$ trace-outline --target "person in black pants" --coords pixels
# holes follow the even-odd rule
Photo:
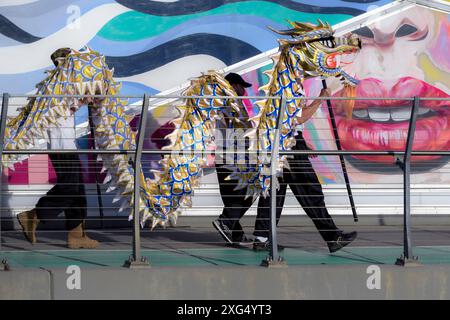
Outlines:
[[[85,220],[87,213],[87,203],[85,195],[85,189],[82,174],[82,167],[78,155],[72,154],[51,154],[49,155],[57,176],[57,183],[53,188],[49,190],[45,196],[41,197],[36,205],[37,218],[44,223],[47,221],[56,219],[64,210],[66,220],[66,229],[71,230],[75,228]]]
[[[95,248],[99,245],[97,241],[89,238],[84,231],[85,227],[84,225],[87,214],[87,203],[85,193],[85,189],[82,174],[82,167],[78,155],[69,153],[65,154],[50,154],[49,156],[57,176],[57,183],[48,191],[46,195],[40,198],[33,210],[23,212],[18,215],[19,222],[22,227],[25,236],[32,244],[36,243],[36,237],[35,232],[37,227],[40,222],[44,223],[56,219],[63,211],[66,219],[66,228],[68,231],[67,243],[69,248]]]
[[[35,232],[39,223],[55,219],[64,211],[66,218],[66,227],[68,231],[67,242],[69,248],[95,248],[99,245],[97,241],[89,238],[85,232],[85,220],[87,213],[87,204],[83,179],[82,174],[82,167],[78,154],[67,153],[51,154],[49,156],[57,176],[57,181],[55,186],[48,191],[46,195],[40,198],[34,209],[17,214],[17,218],[27,240],[33,244],[36,243],[36,236]],[[48,131],[50,148],[60,150],[73,150],[77,148],[76,142],[75,125],[74,115],[72,110],[74,106],[68,105],[65,119],[61,121],[58,126],[49,126]],[[51,57],[52,61],[56,66],[69,55],[72,49],[66,48],[61,48],[54,52]],[[79,103],[73,101],[68,103]]]
[[[237,185],[236,181],[225,179],[233,172],[221,165],[216,165],[216,170],[219,183],[219,188],[224,207],[222,213],[217,220],[213,221],[213,225],[219,232],[227,243],[234,244],[240,243],[242,244],[250,241],[245,236],[240,220],[252,205],[254,201],[253,197],[246,198],[246,188],[238,190],[234,190]]]
[[[338,228],[329,214],[327,210],[321,185],[307,154],[297,154],[292,157],[287,156],[290,169],[284,169],[282,177],[280,180],[280,187],[277,191],[276,209],[277,223],[278,224],[284,204],[287,187],[289,185],[298,202],[306,213],[312,220],[315,226],[324,240],[327,244],[330,252],[334,252],[346,246],[356,238],[357,234],[356,232],[345,233]],[[269,194],[266,198],[260,196],[258,204],[257,216],[255,224],[253,249],[257,251],[269,249],[269,236],[271,209],[270,211],[271,198]],[[292,150],[310,150],[300,130],[296,138],[296,144]],[[312,105],[301,114],[306,122],[315,112],[320,104],[320,100],[316,100]],[[329,90],[323,90],[320,96],[329,96]],[[278,249],[284,249],[280,245]]]
[[[224,207],[222,213],[217,220],[213,221],[213,225],[222,237],[228,244],[242,245],[251,244],[253,242],[247,238],[239,221],[252,205],[255,200],[250,196],[246,198],[246,188],[235,190],[238,184],[238,180],[226,180],[226,178],[234,172],[226,167],[228,163],[218,163],[227,161],[219,161],[220,158],[216,154],[216,169],[220,192]],[[229,73],[225,78],[233,87],[239,97],[246,95],[245,88],[251,87],[251,84],[246,82],[241,76],[235,73]],[[241,114],[240,121],[244,130],[251,126],[248,120],[248,115],[244,105],[251,105],[250,101],[239,100],[241,109],[240,110]],[[240,128],[233,128],[231,125],[225,129],[221,129],[223,142],[225,148],[235,148],[233,139],[233,145],[227,145],[228,139],[227,140],[226,129],[234,130]],[[248,149],[247,140],[244,144],[246,150]]]

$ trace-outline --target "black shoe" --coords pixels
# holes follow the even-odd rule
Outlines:
[[[242,227],[239,222],[240,221],[236,221],[232,227],[232,236],[231,238],[234,243],[245,242],[251,241],[245,236],[245,233]]]
[[[234,237],[233,236],[233,241],[232,246],[237,247],[241,247],[250,248],[255,240],[248,238],[244,235],[238,238]]]
[[[269,251],[270,249],[270,243],[268,240],[264,242],[261,241],[257,238],[256,237],[253,243],[253,250],[256,251]],[[278,249],[278,251],[282,251],[285,249],[284,246],[280,245],[277,245]]]
[[[348,233],[340,233],[336,239],[336,240],[327,243],[330,253],[336,252],[349,244],[356,239],[357,235],[356,231]]]
[[[229,227],[224,224],[222,220],[218,219],[214,221],[213,220],[212,224],[223,238],[227,243],[231,244],[233,243],[232,236],[232,231]]]

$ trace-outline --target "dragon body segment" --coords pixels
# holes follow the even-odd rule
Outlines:
[[[194,187],[198,186],[198,181],[202,174],[202,169],[207,162],[205,151],[211,148],[214,143],[214,137],[217,121],[222,121],[233,112],[239,113],[239,109],[234,99],[220,98],[224,96],[236,96],[234,90],[220,74],[212,71],[192,81],[190,85],[182,94],[185,98],[182,105],[177,106],[180,116],[172,121],[176,129],[165,138],[170,140],[171,144],[163,148],[172,151],[160,161],[161,170],[153,172],[155,176],[154,180],[149,180],[148,184],[152,195],[157,202],[157,209],[164,215],[169,215],[177,210],[182,205],[191,206],[191,197]]]
[[[339,39],[333,36],[334,32],[328,23],[323,23],[319,20],[317,25],[309,23],[290,22],[292,29],[280,31],[272,30],[280,34],[291,36],[291,39],[280,39],[279,52],[272,57],[273,68],[265,72],[269,79],[266,85],[260,88],[266,96],[284,96],[286,100],[285,112],[281,116],[280,138],[279,145],[281,150],[285,151],[290,150],[295,144],[296,127],[301,124],[302,109],[306,106],[306,101],[302,99],[295,99],[304,95],[303,86],[304,79],[315,77],[328,77],[332,76],[340,78],[349,93],[355,92],[351,88],[357,85],[358,81],[346,73],[340,66],[340,60],[342,56],[356,53],[360,47],[359,39],[349,35]],[[259,179],[262,195],[267,196],[270,185],[270,174],[271,158],[268,152],[272,151],[274,140],[274,134],[280,110],[281,99],[267,99],[257,102],[260,108],[259,113],[251,119],[255,127],[248,135],[252,143],[250,147],[251,150],[258,150],[261,154],[258,159],[259,173]],[[277,176],[281,176],[284,168],[289,168],[286,156],[280,156],[276,170]]]
[[[265,72],[269,79],[268,83],[264,86],[260,88],[266,96],[284,96],[286,99],[286,105],[281,124],[280,131],[280,146],[281,150],[290,150],[295,144],[294,135],[297,117],[301,114],[301,109],[305,101],[293,99],[304,95],[301,86],[290,75],[288,60],[289,56],[284,53],[279,56],[273,57],[274,66],[272,69]],[[261,100],[256,103],[260,108],[259,113],[254,117],[250,119],[254,125],[254,129],[248,133],[251,142],[249,150],[259,151],[258,161],[259,173],[259,182],[263,196],[266,196],[270,186],[271,166],[271,157],[269,152],[273,151],[274,136],[277,125],[282,99],[267,99]],[[281,173],[284,167],[288,166],[286,157],[280,157],[276,170],[277,174]]]

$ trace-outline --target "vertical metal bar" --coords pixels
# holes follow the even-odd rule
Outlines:
[[[277,263],[280,259],[278,251],[277,231],[276,216],[277,206],[276,202],[277,198],[276,181],[277,177],[276,175],[276,171],[278,167],[279,157],[280,128],[281,128],[286,107],[286,98],[283,94],[281,98],[278,116],[275,130],[274,131],[274,135],[271,153],[271,184],[270,188],[271,196],[270,211],[271,209],[270,224],[270,252],[269,261],[274,261],[272,262]]]
[[[99,208],[100,220],[100,224],[102,229],[104,229],[104,218],[103,205],[101,191],[99,181],[99,170],[97,161],[94,161],[95,178],[97,194],[97,199]],[[95,151],[96,147],[95,137],[94,126],[92,116],[91,104],[87,104],[88,112],[88,118],[93,148]]]
[[[358,219],[355,205],[353,196],[352,191],[349,180],[344,157],[343,155],[339,155],[339,157],[344,178],[351,207],[355,223]],[[333,133],[336,145],[338,151],[342,150],[335,120],[334,114],[331,103],[329,99],[326,99],[331,122],[333,129]],[[327,85],[326,80],[322,79],[322,84],[324,89],[327,89]]]
[[[404,160],[404,256],[407,260],[412,258],[411,228],[411,216],[410,193],[410,189],[411,153],[413,146],[414,137],[418,112],[420,102],[418,97],[414,97],[410,120],[409,125],[408,134],[406,144]]]
[[[132,259],[126,264],[130,267],[148,266],[148,262],[142,257],[141,252],[140,227],[140,185],[141,163],[142,150],[143,146],[149,104],[149,99],[147,94],[144,93],[142,109],[140,117],[138,132],[138,138],[135,155],[134,164],[134,192],[133,215],[133,250]]]
[[[403,196],[404,210],[403,245],[403,251],[404,259],[410,259],[412,256],[412,251],[410,223],[410,160],[404,162],[404,171],[403,175],[404,189]]]
[[[0,251],[2,248],[2,244],[1,237],[2,233],[1,231],[2,227],[3,209],[3,185],[2,181],[3,175],[3,159],[4,139],[6,126],[7,114],[9,102],[9,93],[3,93],[2,102],[1,116],[0,121]]]

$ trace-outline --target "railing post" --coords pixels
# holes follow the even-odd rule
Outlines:
[[[3,93],[2,102],[1,114],[0,123],[0,251],[2,248],[2,236],[1,238],[2,232],[3,206],[3,160],[4,140],[6,125],[7,116],[9,101],[9,93]],[[7,261],[3,261],[2,264],[7,265]]]
[[[271,199],[270,208],[271,213],[270,218],[270,235],[269,239],[270,247],[269,255],[266,259],[262,261],[262,265],[268,267],[274,267],[285,266],[286,264],[282,257],[279,256],[278,248],[277,229],[277,225],[276,221],[277,215],[276,213],[277,209],[277,195],[276,182],[277,176],[276,174],[279,161],[278,157],[279,157],[280,128],[281,128],[286,107],[286,98],[283,94],[281,98],[278,116],[275,130],[274,131],[271,153],[271,174],[270,195]]]
[[[140,185],[141,163],[141,159],[146,125],[149,103],[148,95],[144,93],[143,102],[138,131],[138,138],[135,155],[134,164],[134,192],[133,215],[133,255],[125,262],[125,266],[131,268],[144,268],[150,266],[146,258],[141,255],[140,223]]]
[[[403,194],[404,208],[404,214],[403,255],[395,261],[397,265],[408,266],[419,265],[418,261],[418,257],[414,257],[412,253],[411,224],[411,206],[410,191],[411,153],[413,146],[414,136],[419,106],[419,98],[414,96],[407,138],[405,152],[403,159],[397,159],[397,163],[403,171],[403,186],[404,190]]]

